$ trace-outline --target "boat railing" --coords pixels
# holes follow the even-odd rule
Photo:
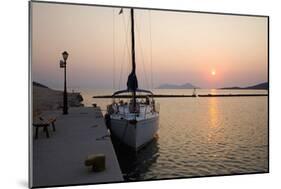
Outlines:
[[[149,106],[145,106],[144,117],[145,119],[146,117],[147,107]]]
[[[152,104],[148,105],[146,103],[138,104],[137,109],[135,112],[130,111],[130,107],[126,107],[129,105],[125,104],[120,104],[122,105],[115,103],[117,104],[112,104],[107,106],[107,111],[109,114],[113,114],[117,115],[118,113],[121,117],[136,116],[141,115],[145,117],[143,118],[147,118],[148,114],[155,112],[159,113],[160,108],[160,104],[158,103],[154,104],[154,101]]]

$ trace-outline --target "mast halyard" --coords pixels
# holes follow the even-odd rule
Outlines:
[[[131,8],[130,10],[131,16],[131,43],[132,65],[132,70],[128,77],[127,86],[128,91],[132,92],[133,100],[133,102],[134,112],[136,108],[136,91],[138,87],[138,83],[136,74],[136,70],[135,53],[135,46],[134,29],[134,9]]]

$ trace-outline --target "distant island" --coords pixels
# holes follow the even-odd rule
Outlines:
[[[232,87],[218,88],[221,89],[251,89],[264,90],[268,90],[268,86],[269,86],[268,82],[264,82],[264,83],[257,84],[252,86],[244,87],[240,87],[234,86],[236,87]]]
[[[196,86],[193,85],[189,83],[186,83],[181,85],[179,84],[162,84],[156,88],[159,89],[192,89],[197,88],[195,89],[200,89],[200,87]],[[263,82],[258,84],[245,87],[241,87],[237,86],[229,87],[217,88],[220,89],[239,89],[237,90],[245,89],[249,89],[264,90],[268,90],[269,86],[268,82]]]
[[[194,89],[194,88],[198,89],[200,88],[189,83],[186,83],[181,85],[171,84],[163,84],[158,87],[158,89]]]

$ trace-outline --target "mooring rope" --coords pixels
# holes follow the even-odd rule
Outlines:
[[[151,29],[152,31],[151,26],[151,10],[147,10],[149,11],[149,25],[150,39],[150,60],[151,74],[151,89],[152,91],[154,86],[153,81],[153,72],[152,57],[152,34]]]

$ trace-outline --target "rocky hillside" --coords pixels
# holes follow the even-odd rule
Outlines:
[[[32,102],[33,104],[33,112],[39,112],[47,110],[53,110],[62,109],[63,105],[63,91],[59,91],[48,88],[48,87],[36,82],[33,82],[32,90],[33,90]],[[83,106],[82,102],[83,98],[81,94],[77,92],[73,93],[68,93],[68,106],[71,107],[76,107]]]

